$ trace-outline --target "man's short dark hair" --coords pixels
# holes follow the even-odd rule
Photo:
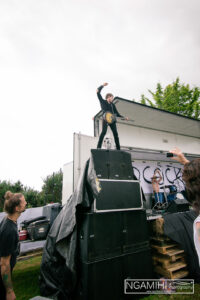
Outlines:
[[[113,96],[113,94],[109,93],[106,94],[106,99],[109,97]]]

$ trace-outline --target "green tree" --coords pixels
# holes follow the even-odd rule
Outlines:
[[[189,85],[181,84],[178,77],[173,83],[168,85],[164,89],[159,82],[154,93],[150,89],[149,92],[153,98],[151,100],[143,95],[141,97],[140,103],[153,107],[176,113],[182,115],[196,119],[200,119],[200,88],[196,87],[191,89]]]
[[[57,202],[61,202],[62,196],[62,187],[63,175],[62,170],[57,171],[59,172],[54,172],[53,174],[46,177],[43,181],[42,191],[40,192],[31,188],[26,186],[24,187],[22,183],[19,181],[12,183],[9,181],[0,181],[0,212],[4,211],[3,210],[4,204],[5,199],[4,198],[5,193],[9,190],[14,193],[19,193],[19,192],[23,193],[26,199],[27,203],[27,207],[37,207],[46,205],[48,203]]]
[[[45,205],[45,202],[43,197],[42,196],[41,192],[39,192],[29,187],[25,187],[24,191],[24,195],[27,202],[27,206],[28,208],[33,207],[37,207]]]
[[[48,176],[44,179],[43,180],[44,183],[42,187],[42,198],[45,199],[45,204],[48,203],[57,202],[61,203],[62,195],[62,188],[63,174],[61,168],[58,172],[54,172],[53,174]]]

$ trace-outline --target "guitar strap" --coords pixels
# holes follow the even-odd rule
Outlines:
[[[113,104],[111,102],[111,107],[113,115],[114,115],[114,113]]]

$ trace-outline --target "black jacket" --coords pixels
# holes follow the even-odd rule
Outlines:
[[[101,95],[101,91],[104,86],[103,85],[98,88],[98,90],[97,95],[100,102],[101,108],[103,111],[104,112],[111,112],[111,113],[116,115],[118,117],[123,117],[117,110],[115,104],[113,103],[108,103],[107,100],[104,100]]]

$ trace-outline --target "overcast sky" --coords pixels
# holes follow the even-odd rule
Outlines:
[[[13,182],[20,180],[23,184],[40,190],[42,183],[42,179],[63,167],[63,165],[73,159],[73,132],[79,132],[89,135],[93,135],[93,123],[92,118],[100,109],[96,94],[96,87],[106,81],[110,85],[101,93],[112,92],[116,95],[129,100],[133,99],[138,100],[141,94],[149,95],[148,89],[155,90],[156,85],[159,81],[163,86],[170,83],[179,76],[181,81],[196,86],[200,86],[200,4],[199,0],[16,0],[0,0],[0,7],[0,123],[1,140],[0,159],[0,180],[9,180]]]

